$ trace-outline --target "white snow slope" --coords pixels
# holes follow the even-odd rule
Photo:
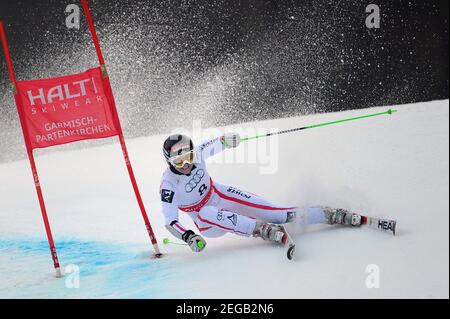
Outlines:
[[[33,182],[28,163],[24,160],[0,165],[0,298],[352,298],[449,298],[449,101],[445,100],[400,106],[394,115],[376,117],[298,132],[245,143],[225,157],[218,155],[209,166],[210,173],[216,181],[256,193],[276,203],[302,205],[322,204],[351,209],[371,216],[398,219],[398,235],[394,236],[371,229],[355,229],[327,226],[290,226],[297,244],[295,261],[285,259],[285,249],[258,239],[241,237],[230,234],[220,238],[208,239],[208,247],[200,254],[194,254],[185,246],[162,246],[162,239],[171,235],[164,229],[158,194],[161,174],[165,166],[161,153],[162,135],[128,140],[130,156],[147,210],[165,256],[159,260],[151,259],[151,246],[125,168],[120,148],[117,143],[87,149],[55,152],[38,151],[37,164],[60,261],[67,273],[65,278],[55,278]],[[280,130],[387,110],[384,107],[249,123],[231,128],[202,132],[204,138],[235,129],[245,135],[271,128]],[[196,228],[187,216],[180,216],[185,225]],[[378,274],[378,286],[369,289],[365,282],[377,283],[374,276]]]

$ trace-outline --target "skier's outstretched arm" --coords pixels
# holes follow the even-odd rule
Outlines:
[[[217,154],[221,152],[227,148],[233,148],[237,147],[240,143],[241,139],[238,133],[226,133],[225,135],[206,141],[197,147],[198,152],[203,161],[207,158]]]
[[[171,189],[170,184],[164,183],[161,188],[161,197],[162,209],[165,219],[165,226],[168,231],[175,237],[187,243],[194,252],[199,252],[203,250],[206,246],[206,242],[201,236],[194,233],[193,231],[186,228],[180,223],[178,219],[179,215],[178,211],[178,207],[176,203],[176,196],[175,192]]]
[[[161,185],[161,191],[160,189],[162,210],[165,220],[165,226],[169,231],[172,235],[179,239],[182,239],[182,235],[187,231],[181,224],[178,220],[179,216],[178,209],[177,200],[175,192],[172,187],[171,184],[166,182]]]

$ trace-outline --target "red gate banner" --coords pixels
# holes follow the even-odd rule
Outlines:
[[[0,40],[2,44],[5,57],[27,150],[33,177],[53,261],[57,277],[61,276],[60,266],[47,213],[32,149],[43,148],[88,139],[93,139],[110,137],[118,135],[125,162],[137,201],[149,236],[154,249],[154,256],[158,258],[162,256],[155,235],[153,231],[140,194],[131,164],[116,108],[112,91],[96,31],[87,0],[81,0],[99,61],[100,67],[89,70],[83,73],[44,80],[16,81],[15,75],[4,28],[4,24],[0,20]]]
[[[49,147],[81,140],[111,137],[119,134],[114,114],[112,93],[109,82],[103,79],[100,67],[82,73],[49,79],[25,81],[18,81],[17,86],[19,106],[22,110],[24,126],[26,125],[28,134],[27,138],[32,149]]]

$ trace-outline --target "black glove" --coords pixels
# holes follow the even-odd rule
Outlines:
[[[197,252],[201,252],[206,246],[206,242],[201,236],[196,234],[191,230],[187,230],[182,236],[182,238],[190,247],[192,251]]]

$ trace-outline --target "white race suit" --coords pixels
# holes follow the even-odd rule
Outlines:
[[[179,222],[179,211],[190,216],[201,233],[206,237],[217,237],[229,232],[244,236],[249,236],[253,234],[257,220],[273,223],[286,223],[288,212],[296,211],[296,207],[285,207],[276,205],[254,194],[239,189],[235,187],[221,184],[212,180],[206,168],[205,159],[226,149],[220,137],[205,142],[195,148],[196,155],[194,165],[189,175],[184,175],[169,166],[163,174],[160,189],[162,208],[166,226],[173,235],[181,239],[183,235],[188,229]],[[323,216],[321,208],[319,214]],[[319,217],[319,223],[323,218]]]

